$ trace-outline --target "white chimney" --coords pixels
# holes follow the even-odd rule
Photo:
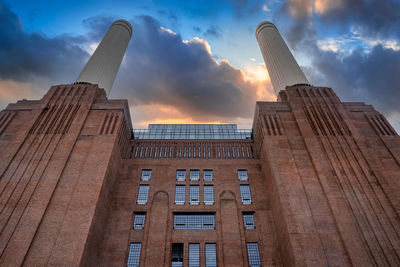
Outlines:
[[[298,84],[309,84],[305,76],[274,24],[270,22],[262,22],[257,26],[256,33],[256,37],[260,47],[264,60],[266,66],[276,95],[287,86]]]
[[[132,28],[129,22],[124,20],[116,20],[111,26],[101,42],[96,49],[77,79],[75,83],[85,83],[98,84],[99,88],[104,88],[108,96],[110,92],[115,78],[122,60],[128,44],[132,35]]]

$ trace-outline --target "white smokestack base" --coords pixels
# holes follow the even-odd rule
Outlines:
[[[116,20],[111,26],[101,42],[96,49],[77,79],[75,83],[83,83],[98,84],[99,88],[104,88],[108,96],[110,92],[117,73],[125,52],[128,44],[132,35],[132,27],[128,21],[122,20]]]
[[[276,95],[287,86],[298,84],[309,84],[305,76],[274,24],[270,22],[262,22],[257,26],[256,33],[256,37],[260,47],[264,60],[266,66]]]

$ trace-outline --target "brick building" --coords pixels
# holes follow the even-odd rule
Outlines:
[[[332,89],[304,84],[289,86],[280,91],[276,102],[256,102],[252,131],[240,131],[233,125],[151,125],[147,131],[133,131],[127,101],[107,99],[106,91],[96,84],[80,83],[53,86],[40,101],[22,100],[8,106],[0,115],[0,266],[43,266],[47,265],[88,266],[349,266],[400,266],[400,138],[383,116],[371,106],[358,102],[341,102]]]

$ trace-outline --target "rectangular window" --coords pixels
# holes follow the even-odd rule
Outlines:
[[[184,246],[184,244],[182,243],[174,243],[172,244],[171,263],[171,267],[182,267],[183,265]]]
[[[198,243],[190,243],[188,247],[189,249],[189,258],[188,267],[200,267],[200,244]]]
[[[212,185],[204,185],[204,204],[209,205],[213,205],[214,203],[214,186]]]
[[[198,181],[200,178],[200,171],[198,170],[190,170],[190,180],[193,181]]]
[[[258,243],[247,243],[247,249],[249,264],[250,267],[261,267],[261,264],[259,252]]]
[[[250,189],[249,185],[240,185],[240,190],[242,203],[245,204],[250,204],[252,203]]]
[[[185,203],[185,185],[176,185],[175,194],[175,204],[180,205],[186,204]]]
[[[248,175],[247,170],[238,170],[238,177],[240,181],[247,181],[248,179]]]
[[[148,197],[149,185],[140,185],[137,199],[137,204],[146,204],[148,199]]]
[[[174,229],[177,230],[214,230],[215,228],[215,215],[212,213],[176,213],[178,214],[174,214]]]
[[[127,267],[138,267],[140,262],[141,244],[142,243],[130,243],[129,254],[128,253]]]
[[[208,267],[217,267],[217,261],[216,248],[216,244],[214,243],[206,243],[205,246],[205,266]]]
[[[133,229],[142,230],[144,227],[146,214],[144,213],[135,213],[134,220]]]
[[[203,173],[203,177],[204,181],[213,181],[213,170],[204,170]]]
[[[150,181],[151,177],[151,169],[145,169],[143,170],[142,171],[141,180],[144,181]]]
[[[186,170],[177,170],[176,173],[176,180],[179,181],[185,181],[186,179]]]
[[[198,205],[200,202],[200,186],[198,185],[190,185],[190,193],[189,191],[190,197],[189,204],[194,205]]]
[[[255,227],[254,216],[252,212],[243,212],[243,216],[244,226],[245,229],[255,229]]]

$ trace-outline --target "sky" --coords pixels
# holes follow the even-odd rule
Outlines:
[[[133,0],[44,1],[0,0],[0,109],[6,108],[7,104],[22,99],[40,99],[52,85],[73,83],[111,24],[115,19],[126,19],[133,25],[133,34],[109,97],[115,99],[128,99],[134,128],[147,128],[148,123],[236,123],[241,128],[251,128],[252,120],[256,101],[275,101],[276,98],[255,37],[255,29],[260,22],[267,20],[275,24],[312,85],[331,87],[343,101],[356,101],[371,104],[388,119],[399,133],[400,126],[400,0],[225,0],[188,0],[184,1],[168,0],[139,1]]]

